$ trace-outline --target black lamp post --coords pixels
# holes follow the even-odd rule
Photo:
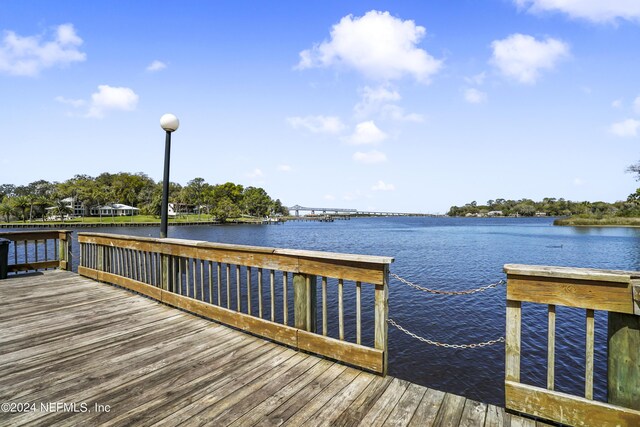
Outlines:
[[[171,139],[171,133],[177,130],[179,126],[179,120],[174,114],[164,114],[160,120],[161,127],[166,131],[164,167],[163,188],[163,192],[161,210],[161,221],[160,238],[167,238],[168,220],[168,204],[169,182],[170,155]]]

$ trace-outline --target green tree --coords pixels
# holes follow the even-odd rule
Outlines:
[[[222,222],[226,222],[230,218],[235,218],[239,217],[241,213],[239,207],[229,198],[225,196],[217,201],[216,205],[213,211],[213,216],[217,219]]]
[[[31,200],[25,195],[21,196],[17,196],[10,199],[12,206],[20,212],[23,222],[26,222],[26,211],[30,208],[31,204]]]
[[[0,204],[0,215],[5,217],[5,222],[10,222],[10,218],[14,211],[14,209],[7,199],[6,197]]]
[[[269,214],[272,203],[272,201],[264,189],[253,187],[248,187],[244,190],[242,199],[244,211],[250,216],[263,217]]]
[[[62,222],[64,223],[65,216],[71,213],[72,209],[61,199],[57,199],[55,202],[54,208],[53,210],[54,214],[59,216],[60,217]]]

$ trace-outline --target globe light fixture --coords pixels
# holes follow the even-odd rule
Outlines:
[[[164,173],[163,180],[163,190],[161,210],[161,217],[160,238],[167,238],[168,220],[168,203],[169,181],[170,159],[171,137],[171,133],[177,130],[179,126],[179,120],[175,115],[167,113],[160,118],[160,124],[162,128],[166,132],[165,143]]]

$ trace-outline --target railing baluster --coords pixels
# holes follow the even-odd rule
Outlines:
[[[258,273],[257,277],[258,283],[258,299],[259,317],[262,318],[263,316],[262,292],[262,268],[258,268]]]
[[[199,264],[200,272],[200,290],[201,294],[200,299],[201,301],[205,301],[204,286],[205,279],[204,270],[204,261],[200,260]],[[194,268],[195,270],[195,265]]]
[[[357,281],[356,284],[356,343],[361,345],[361,282]]]
[[[241,269],[240,265],[236,265],[236,311],[241,312]]]
[[[222,271],[220,262],[217,262],[217,278],[216,276],[217,282],[217,304],[218,306],[222,306],[221,293],[221,275]]]
[[[272,268],[272,270],[270,270],[270,299],[271,307],[270,305],[271,315],[271,321],[275,323],[275,272]]]
[[[227,304],[226,308],[230,309],[231,303],[231,283],[230,270],[230,266],[227,262],[226,267],[226,284],[227,290],[226,288],[227,294]]]
[[[548,304],[548,345],[547,368],[547,390],[554,390],[555,368],[555,330],[556,310],[556,306],[552,304]]]
[[[213,305],[213,276],[212,261],[208,261],[208,275],[209,295],[209,303]]]
[[[328,324],[327,317],[327,277],[322,276],[322,332],[323,336],[327,336],[327,322]]]
[[[177,260],[178,262],[178,269],[179,289],[179,294],[183,296],[183,259],[179,256]],[[188,295],[188,288],[187,290],[187,297]]]
[[[339,279],[338,284],[338,309],[339,331],[339,339],[344,341],[344,324],[343,301],[343,279]]]
[[[288,325],[288,274],[287,272],[283,272],[283,323],[284,325]]]
[[[594,357],[594,338],[595,340],[594,331],[594,309],[586,309],[586,350],[585,373],[585,398],[593,400],[593,379]]]
[[[251,315],[252,314],[251,297],[251,267],[247,265],[246,270],[246,274],[247,280],[246,278],[247,286],[247,314]]]

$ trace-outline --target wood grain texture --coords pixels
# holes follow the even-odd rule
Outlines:
[[[482,404],[389,377],[382,377],[292,350],[142,297],[119,287],[111,286],[66,271],[48,271],[41,274],[18,276],[3,281],[0,292],[3,309],[0,313],[0,400],[10,402],[97,402],[111,406],[111,411],[0,413],[0,425],[254,425],[267,426],[284,425],[412,425],[427,426],[437,419],[442,425],[455,424],[455,418],[479,420],[473,408],[482,408]],[[161,299],[203,316],[212,314],[237,318],[236,312],[172,293],[129,278],[121,282],[144,291],[155,289],[161,292]],[[487,418],[520,420],[520,426],[527,422],[494,407],[487,410]],[[85,273],[108,278],[107,273],[84,267]],[[466,402],[463,409],[454,402]]]
[[[506,408],[556,422],[571,425],[602,427],[614,426],[629,427],[640,425],[640,411],[612,405],[542,388],[506,380],[505,387]]]
[[[630,282],[609,282],[593,280],[569,278],[543,277],[514,275],[508,274],[507,299],[545,304],[550,304],[589,309],[609,311],[624,313],[633,313],[633,300]]]

